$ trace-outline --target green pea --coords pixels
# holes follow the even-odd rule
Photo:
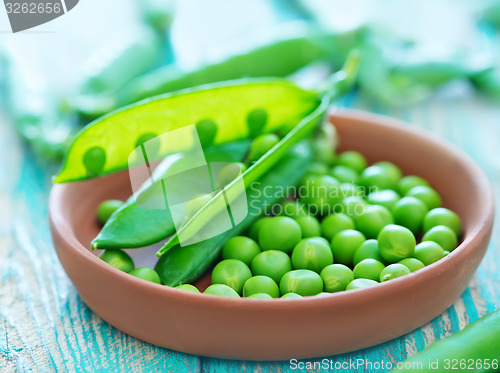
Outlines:
[[[360,176],[359,184],[364,187],[367,193],[371,193],[375,188],[378,190],[391,189],[395,189],[400,179],[400,175],[391,168],[387,167],[383,165],[372,165],[363,171]]]
[[[302,296],[298,294],[290,292],[291,293],[287,293],[281,296],[281,299],[298,299],[302,298]]]
[[[409,190],[406,195],[408,196],[415,197],[421,200],[428,208],[430,210],[434,209],[441,206],[441,198],[435,190],[430,187],[426,186],[417,186]]]
[[[246,166],[242,163],[238,162],[234,162],[229,164],[222,168],[219,173],[218,186],[222,188],[223,187],[229,184],[246,171]]]
[[[340,232],[336,234],[332,240],[331,245],[334,257],[336,262],[349,266],[352,266],[353,256],[356,251],[366,239],[364,235],[360,232],[356,230],[351,229],[347,229]]]
[[[457,214],[450,210],[445,208],[435,208],[427,213],[424,219],[423,224],[423,228],[425,232],[436,226],[441,225],[447,226],[453,230],[457,236],[460,235],[462,229],[460,219]]]
[[[265,221],[259,230],[259,243],[263,251],[264,250],[279,250],[290,253],[298,242],[302,239],[302,233],[299,224],[292,218],[281,216],[277,216]]]
[[[133,276],[144,280],[159,284],[161,283],[160,277],[156,271],[148,267],[141,267],[134,269],[128,273]]]
[[[393,217],[391,213],[386,207],[378,205],[372,205],[366,207],[365,211],[361,214],[355,216],[354,218],[357,229],[361,232],[368,238],[376,238],[382,229],[384,227],[389,224],[393,224],[394,222]]]
[[[380,282],[384,282],[389,280],[403,276],[411,273],[411,271],[404,265],[396,263],[397,264],[391,264],[383,269],[381,273],[380,274]]]
[[[304,239],[297,244],[293,250],[291,258],[293,269],[308,269],[320,273],[323,268],[333,263],[333,253],[327,240],[321,237],[313,237]]]
[[[147,146],[145,149],[146,153],[147,151],[148,159],[154,159],[158,156],[160,149],[160,141],[155,141],[147,144]],[[159,135],[152,133],[143,133],[136,141],[135,146],[136,148],[142,146],[149,141],[157,137]]]
[[[349,167],[341,165],[336,165],[338,166],[334,166],[330,171],[330,174],[342,183],[355,183],[358,181],[359,177],[358,173],[353,169]]]
[[[421,231],[422,225],[423,220],[428,211],[428,209],[424,202],[417,198],[413,197],[404,197],[396,203],[393,209],[393,214],[396,224],[406,227],[410,230],[416,235]]]
[[[296,219],[303,216],[307,216],[308,214],[307,210],[304,204],[300,203],[297,201],[292,201],[288,200],[283,202],[281,206],[282,208],[282,215],[290,217],[294,219]]]
[[[290,258],[287,254],[282,251],[272,250],[267,250],[269,251],[264,251],[256,256],[251,263],[251,270],[254,275],[262,275],[267,276],[271,278],[278,284],[284,274],[292,270],[292,266]]]
[[[234,236],[227,241],[224,245],[222,249],[222,259],[234,259],[239,260],[249,266],[254,258],[262,251],[255,241],[248,237],[242,236]]]
[[[370,287],[379,284],[377,283],[379,282],[368,279],[363,279],[359,278],[361,279],[355,279],[348,284],[346,288],[346,290],[351,290],[362,289]]]
[[[356,151],[346,151],[338,155],[337,164],[349,167],[359,173],[361,173],[367,166],[367,162],[364,156],[360,153]]]
[[[93,177],[99,175],[103,168],[106,162],[106,152],[102,147],[96,146],[91,148],[90,148],[84,153],[83,158],[83,164],[87,171],[87,177]]]
[[[324,285],[324,291],[329,292],[336,292],[345,290],[347,286],[350,282],[354,280],[354,275],[352,270],[348,267],[342,264],[332,264],[327,266],[321,271],[320,276],[322,278]]]
[[[457,247],[458,241],[457,237],[453,230],[446,226],[439,225],[432,228],[424,234],[421,241],[433,241],[437,243],[444,250],[448,251],[452,251]]]
[[[238,293],[235,290],[228,286],[223,284],[214,284],[207,287],[207,288],[204,292],[204,294],[208,294],[222,296],[228,297],[239,298],[240,297]]]
[[[340,198],[343,199],[353,196],[362,197],[364,194],[364,190],[360,187],[359,186],[352,183],[341,183],[340,186]]]
[[[412,272],[414,272],[425,267],[425,265],[419,260],[415,258],[406,258],[402,260],[397,263],[404,265]]]
[[[363,278],[372,280],[379,281],[380,275],[385,266],[382,262],[370,258],[363,260],[354,267],[353,272],[355,278]]]
[[[259,159],[278,143],[280,139],[277,135],[273,134],[265,134],[259,136],[254,139],[250,147],[249,154],[249,161],[256,161]]]
[[[302,232],[302,236],[305,238],[312,237],[316,237],[321,235],[321,227],[319,222],[318,219],[313,216],[309,215],[305,215],[307,216],[298,217],[296,220],[300,227]]]
[[[113,213],[121,207],[122,207],[124,203],[122,201],[118,200],[106,200],[99,205],[97,211],[97,218],[98,222],[102,225],[104,225]]]
[[[268,112],[264,109],[255,109],[248,114],[247,119],[247,124],[249,132],[249,137],[255,137],[263,131],[268,119]]]
[[[337,214],[333,214],[329,215],[322,220],[321,225],[321,232],[322,236],[326,238],[327,240],[331,241],[336,234],[343,230],[350,229],[355,229],[355,225],[353,219],[346,215],[341,213]]]
[[[317,139],[312,145],[313,157],[314,161],[322,163],[326,165],[326,166],[330,166],[334,164],[336,157],[335,153],[335,149],[329,141]]]
[[[378,246],[378,241],[375,239],[369,239],[364,242],[361,245],[355,252],[353,256],[353,265],[356,265],[365,259],[374,259],[380,262],[384,262],[384,261],[380,254]]]
[[[269,294],[265,293],[256,293],[251,295],[247,298],[265,299],[272,299],[272,298]]]
[[[127,273],[133,270],[135,266],[133,261],[131,257],[125,252],[121,250],[111,249],[106,250],[99,255],[99,258],[116,268]]]
[[[378,244],[380,253],[385,262],[394,263],[406,258],[414,256],[413,255],[416,244],[416,239],[412,232],[406,228],[398,225],[391,224],[383,228],[378,237]]]
[[[278,286],[275,281],[271,278],[267,276],[258,275],[248,279],[245,283],[243,290],[243,294],[246,298],[253,294],[260,293],[265,293],[269,295],[273,298],[277,298],[280,296],[280,292]]]
[[[212,272],[211,279],[212,284],[223,284],[228,286],[235,290],[239,294],[241,294],[244,285],[247,280],[252,277],[252,273],[247,265],[241,261],[234,259],[227,259],[218,263],[214,268]]]
[[[323,175],[327,174],[328,172],[328,167],[325,163],[317,162],[312,162],[308,167],[308,174]]]
[[[213,144],[214,141],[217,134],[217,126],[215,122],[208,119],[199,121],[200,122],[196,123],[196,127],[199,139],[201,144],[203,148],[207,147]]]
[[[389,189],[384,190],[377,190],[372,192],[368,194],[367,199],[368,202],[375,205],[380,205],[385,207],[391,211],[393,207],[401,198],[399,194],[393,190]]]
[[[306,190],[300,193],[300,201],[308,206],[308,210],[314,215],[317,213],[321,215],[326,215],[332,212],[336,204],[338,204],[340,200],[340,183],[334,177],[327,175],[308,175],[303,181],[300,190]]]
[[[406,195],[411,189],[417,186],[430,186],[428,182],[424,179],[420,177],[412,175],[408,176],[406,176],[402,178],[398,184],[398,190],[402,195]]]
[[[382,161],[374,164],[374,166],[382,167],[389,174],[392,180],[393,179],[400,181],[402,177],[402,172],[399,167],[392,163],[387,161]]]
[[[356,196],[352,196],[343,199],[341,209],[340,207],[340,212],[354,218],[358,215],[360,215],[364,213],[368,205],[366,201],[362,197]]]
[[[280,290],[283,295],[290,292],[296,293],[302,296],[310,296],[318,294],[323,291],[323,282],[319,274],[313,271],[304,269],[300,269],[298,270],[294,270],[287,273],[283,276],[280,282]]]
[[[416,245],[414,254],[415,258],[422,262],[426,266],[431,264],[443,258],[445,255],[444,251],[440,245],[433,241],[424,241]]]
[[[249,237],[255,241],[258,242],[259,236],[258,237],[260,229],[265,223],[265,222],[270,220],[271,219],[273,218],[269,217],[263,217],[259,219],[252,225],[252,226],[248,233]]]
[[[190,284],[184,284],[174,287],[177,289],[192,292],[196,293],[200,293],[200,291],[194,286]]]

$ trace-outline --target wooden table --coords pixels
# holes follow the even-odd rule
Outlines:
[[[288,362],[276,362],[262,363],[204,358],[159,348],[124,334],[99,318],[81,300],[59,263],[51,242],[47,218],[47,198],[51,185],[50,177],[57,170],[36,159],[17,137],[12,128],[4,121],[0,122],[0,279],[0,372],[15,371],[107,371],[230,372],[295,372]],[[494,187],[498,205],[500,201],[500,110],[493,105],[465,97],[441,97],[410,107],[398,109],[387,109],[353,95],[342,100],[344,105],[394,116],[431,131],[457,145],[472,156],[482,167],[489,177]],[[456,332],[471,322],[500,306],[500,226],[497,221],[488,252],[468,288],[447,311],[426,325],[404,336],[374,347],[330,358],[335,362],[363,359],[370,362],[395,363],[420,350],[434,341]],[[366,368],[358,372],[379,372],[383,370]]]

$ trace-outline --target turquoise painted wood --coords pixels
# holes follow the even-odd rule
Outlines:
[[[83,372],[135,371],[168,372],[295,372],[307,369],[293,369],[289,362],[276,362],[262,363],[202,358],[153,346],[122,333],[99,318],[81,300],[65,274],[52,247],[47,220],[47,197],[51,185],[50,178],[56,169],[39,162],[21,142],[6,121],[0,119],[0,267],[0,371]],[[406,108],[391,109],[378,106],[363,98],[353,95],[343,99],[343,105],[390,115],[408,121],[412,125],[426,129],[459,146],[480,164],[492,181],[497,199],[497,209],[500,209],[500,111],[494,104],[464,97],[449,97],[437,98]],[[395,363],[420,350],[434,341],[456,332],[471,322],[500,306],[500,225],[497,221],[488,253],[466,291],[447,311],[423,327],[389,342],[363,350],[328,358],[334,362],[342,363],[361,359],[373,363]],[[384,370],[366,367],[356,370],[362,372],[380,372]],[[321,362],[320,358],[308,362]],[[355,370],[345,369],[340,371],[349,372]]]

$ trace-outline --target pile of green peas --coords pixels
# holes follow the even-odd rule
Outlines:
[[[347,151],[311,165],[299,188],[307,191],[281,203],[278,215],[260,217],[244,235],[231,237],[222,248],[222,258],[211,271],[211,284],[203,293],[231,297],[242,297],[267,299],[276,298],[290,299],[317,295],[322,296],[341,291],[365,288],[415,272],[441,259],[457,247],[462,231],[461,221],[457,214],[442,206],[441,197],[425,179],[414,175],[404,176],[397,166],[389,162],[379,162],[369,166],[361,152]],[[134,270],[132,265],[121,269],[140,278],[160,283],[154,270],[144,267]],[[118,268],[116,262],[121,266],[128,260],[115,260],[125,252],[108,250],[101,254],[102,259]],[[177,289],[199,292],[198,288],[190,284],[182,284]]]

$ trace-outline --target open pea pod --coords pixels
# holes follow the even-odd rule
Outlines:
[[[149,209],[137,204],[136,199],[149,205],[160,204],[164,202],[164,196],[161,189],[145,185],[138,194],[130,197],[121,208],[115,211],[92,242],[93,249],[115,249],[144,247],[155,243],[175,233],[175,226],[167,203],[164,209]],[[207,162],[237,162],[243,160],[249,149],[252,140],[244,140],[236,142],[212,146],[203,150]],[[160,165],[155,171],[154,180],[158,184],[167,170]],[[183,189],[192,188],[190,183],[182,185]],[[161,163],[169,164],[169,156]]]
[[[252,79],[205,86],[154,98],[132,105],[111,113],[95,121],[82,130],[75,139],[69,149],[60,172],[53,180],[58,183],[88,179],[124,169],[129,167],[129,155],[136,149],[152,138],[180,128],[196,124],[198,135],[203,146],[222,144],[254,137],[259,134],[269,132],[287,133],[299,123],[301,119],[308,115],[316,109],[319,101],[317,93],[302,89],[285,80],[279,79]],[[191,144],[178,142],[175,149],[170,149],[169,144],[160,142],[154,158],[159,159],[169,154],[189,148]]]
[[[169,286],[176,286],[183,283],[191,283],[197,280],[216,261],[220,254],[222,245],[231,237],[243,233],[261,215],[265,207],[280,201],[279,193],[269,193],[265,191],[280,191],[297,184],[305,173],[312,158],[312,153],[308,141],[303,141],[292,149],[283,157],[257,182],[249,186],[249,192],[247,198],[248,213],[245,219],[233,228],[212,238],[187,246],[175,246],[161,257],[154,269],[159,273],[162,283]]]

